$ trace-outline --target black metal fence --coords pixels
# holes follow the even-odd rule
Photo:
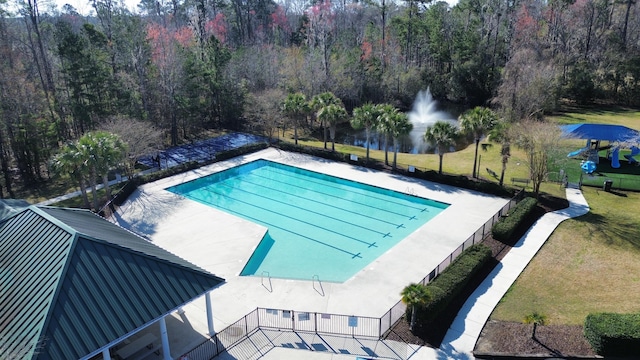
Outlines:
[[[289,310],[281,309],[258,308],[254,310],[205,341],[182,357],[192,360],[209,360],[236,345],[258,330],[271,330],[347,336],[357,338],[369,338],[380,339],[385,337],[397,322],[405,315],[406,305],[400,301],[379,318]],[[426,275],[420,282],[425,285],[439,274],[459,255],[467,248],[485,239],[491,231],[492,226],[524,197],[525,193],[522,189],[516,195],[437,266]]]
[[[521,190],[516,195],[477,230],[437,266],[420,281],[421,284],[425,285],[435,278],[439,274],[459,255],[466,249],[471,246],[484,240],[489,234],[493,225],[512,208],[520,201],[524,198],[525,191]],[[393,325],[406,313],[406,305],[400,301],[381,317],[381,331],[380,336],[382,336],[393,327]]]

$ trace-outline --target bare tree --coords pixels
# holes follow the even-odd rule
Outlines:
[[[127,145],[127,153],[125,159],[125,169],[127,176],[132,176],[134,167],[137,160],[142,156],[156,154],[162,144],[162,132],[149,123],[133,119],[123,116],[112,116],[101,126],[101,130],[118,135],[123,142]]]
[[[550,171],[554,166],[552,165],[567,157],[560,153],[559,145],[562,133],[560,129],[557,125],[550,123],[531,119],[527,119],[514,126],[511,126],[513,143],[527,153],[528,161],[522,161],[528,166],[533,187],[534,193],[538,196],[542,182],[546,180]]]
[[[550,60],[545,59],[538,51],[525,47],[516,51],[505,67],[502,84],[498,87],[498,94],[494,100],[501,108],[507,119],[512,122],[528,118],[541,118],[544,113],[553,109],[556,105],[558,98],[558,86],[555,68]]]
[[[282,115],[280,109],[280,100],[286,96],[281,89],[270,89],[250,95],[246,105],[244,115],[248,122],[248,126],[254,131],[262,133],[269,138],[269,143],[277,133],[278,126],[282,124]]]

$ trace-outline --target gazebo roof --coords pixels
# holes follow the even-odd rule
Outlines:
[[[589,124],[583,123],[581,124],[562,125],[561,128],[564,137],[569,137],[583,139],[604,140],[614,142],[622,142],[637,138],[640,136],[640,132],[622,125],[598,124]]]
[[[0,342],[0,358],[16,356],[27,359],[76,359],[97,353],[102,348],[122,339],[140,328],[152,323],[186,303],[221,284],[224,280],[130,232],[86,210],[31,206],[0,221]]]

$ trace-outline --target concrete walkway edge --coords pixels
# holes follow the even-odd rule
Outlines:
[[[589,207],[581,191],[574,188],[566,188],[566,196],[570,206],[567,208],[545,214],[529,230],[514,246],[468,299],[459,312],[446,334],[439,350],[442,356],[446,358],[473,358],[472,352],[485,324],[495,307],[531,260],[562,221],[583,215],[589,211]]]

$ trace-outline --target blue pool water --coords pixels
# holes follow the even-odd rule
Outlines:
[[[344,282],[407,236],[446,208],[448,204],[372,186],[265,160],[258,160],[169,188],[171,192],[241,217],[266,227],[268,231],[246,264],[241,275],[268,275],[275,278],[302,279],[309,280],[316,276],[322,281]]]

